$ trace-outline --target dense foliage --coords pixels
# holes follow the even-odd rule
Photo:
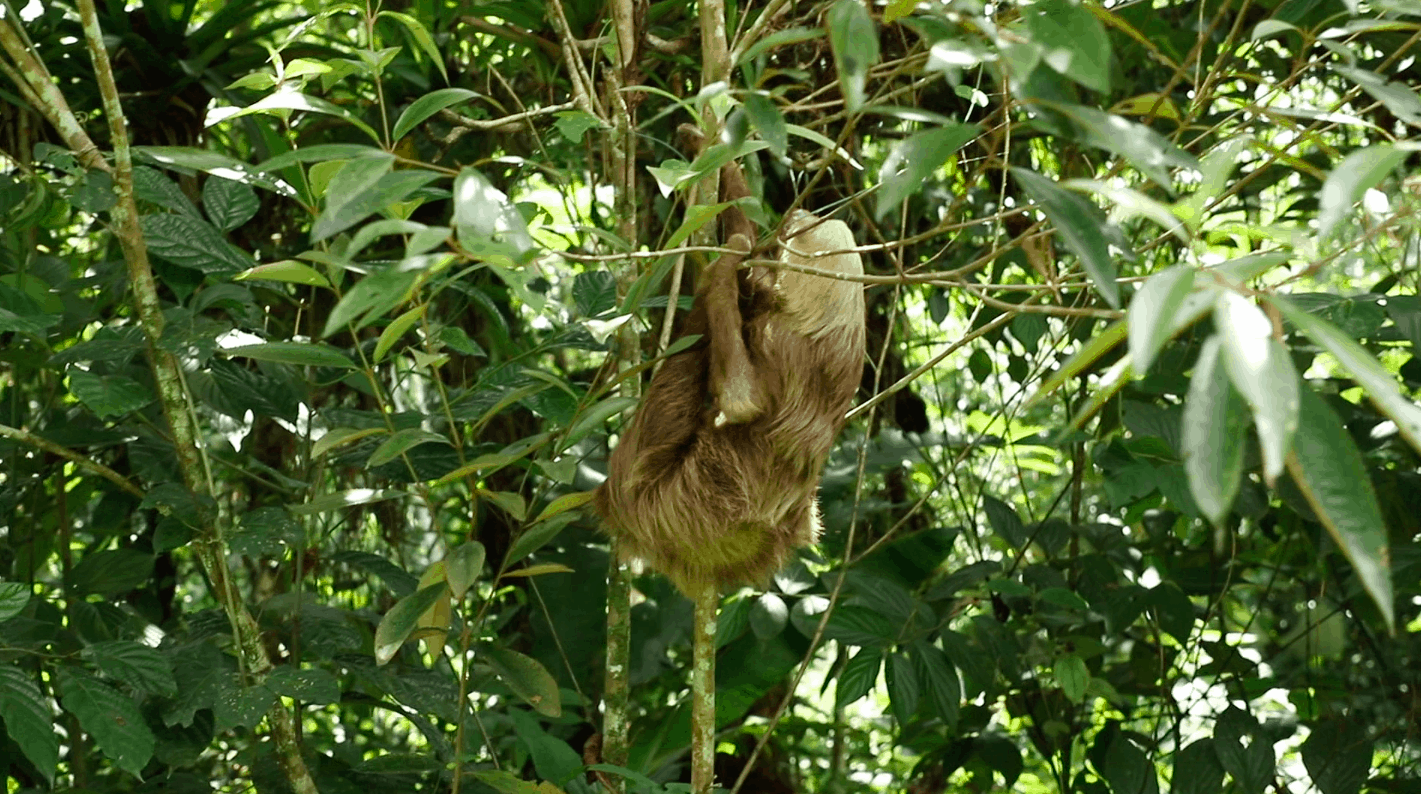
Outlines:
[[[685,789],[691,604],[653,572],[635,579],[628,661],[630,754],[623,765],[601,764],[610,548],[585,505],[652,359],[664,352],[715,224],[703,179],[737,158],[764,200],[746,205],[767,234],[793,205],[835,214],[853,226],[865,258],[870,352],[857,408],[823,479],[824,539],[770,583],[726,595],[718,632],[719,782],[746,792],[1008,791],[1098,794],[1421,791],[1421,227],[1416,70],[1421,10],[1401,0],[916,2],[773,0],[729,7],[718,51],[714,2],[281,2],[4,0],[0,17],[0,755],[10,790],[575,792]],[[119,133],[104,103],[118,99],[129,124]],[[686,124],[713,136],[699,155]]]

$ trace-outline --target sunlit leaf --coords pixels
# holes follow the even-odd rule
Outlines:
[[[1222,344],[1222,357],[1231,382],[1248,404],[1252,412],[1261,447],[1264,477],[1270,484],[1281,473],[1298,423],[1299,386],[1297,373],[1285,347],[1272,337],[1273,326],[1262,310],[1250,300],[1232,291],[1224,291],[1215,307],[1214,318]]]
[[[1220,525],[1231,509],[1242,478],[1244,439],[1247,417],[1242,400],[1231,384],[1220,353],[1221,342],[1217,335],[1204,342],[1196,363],[1184,408],[1181,431],[1183,463],[1189,480],[1190,493],[1206,518],[1216,525]]]

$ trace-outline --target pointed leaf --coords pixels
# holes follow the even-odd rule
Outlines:
[[[879,191],[875,214],[879,221],[895,209],[909,196],[920,190],[924,181],[945,164],[949,157],[981,132],[977,125],[953,124],[916,133],[897,145],[894,150],[884,162],[880,175],[881,186]]]
[[[462,601],[466,592],[481,575],[485,559],[485,548],[479,541],[468,541],[453,550],[446,561],[446,573],[449,586],[456,601]]]
[[[445,88],[430,92],[412,102],[401,114],[392,131],[392,140],[397,142],[421,123],[439,111],[479,97],[479,93],[463,88]],[[435,57],[442,63],[442,56],[436,53]]]
[[[763,641],[779,635],[787,623],[789,612],[788,607],[780,596],[774,593],[764,593],[751,604],[749,616],[749,624],[756,637]]]
[[[562,712],[560,696],[556,682],[543,666],[535,660],[518,652],[490,645],[484,647],[482,656],[500,678],[514,693],[527,702],[539,713],[550,718],[560,717]]]
[[[1132,299],[1128,310],[1129,344],[1135,372],[1142,375],[1147,373],[1155,357],[1168,339],[1174,324],[1174,318],[1180,306],[1193,287],[1194,270],[1186,266],[1179,266],[1159,272],[1150,277]]]
[[[1374,489],[1359,450],[1335,412],[1309,388],[1302,392],[1301,420],[1294,445],[1294,453],[1288,463],[1290,472],[1312,509],[1349,561],[1366,591],[1376,603],[1389,628],[1394,628],[1393,588],[1391,583],[1388,537]]]
[[[93,644],[83,650],[83,656],[95,665],[102,673],[127,685],[140,692],[170,697],[177,695],[177,687],[170,661],[155,649],[137,642],[126,640],[116,640]]]
[[[1204,516],[1217,526],[1229,513],[1241,482],[1243,467],[1244,435],[1247,423],[1247,415],[1241,398],[1231,384],[1220,353],[1221,342],[1217,335],[1206,340],[1197,359],[1182,417],[1182,456],[1191,494]]]
[[[356,369],[357,365],[343,353],[330,346],[316,343],[284,342],[277,341],[226,348],[223,352],[229,356],[250,358],[255,360],[303,366],[332,367],[347,369]]]
[[[1078,656],[1074,654],[1067,654],[1055,662],[1054,675],[1065,696],[1072,702],[1078,704],[1083,703],[1086,687],[1090,677],[1085,662]]]
[[[225,232],[238,228],[255,216],[260,207],[260,202],[254,190],[247,184],[233,180],[219,177],[208,177],[202,189],[203,207],[212,223],[219,229]]]
[[[250,268],[233,276],[233,281],[254,280],[268,280],[329,288],[330,284],[324,275],[307,265],[296,260],[284,260]]]
[[[382,665],[390,661],[415,628],[419,619],[449,588],[445,582],[439,581],[399,600],[382,618],[375,634],[374,651],[377,664]]]
[[[1265,314],[1250,300],[1232,291],[1225,291],[1215,306],[1214,318],[1222,344],[1222,357],[1231,382],[1251,408],[1262,451],[1264,477],[1271,484],[1281,472],[1298,423],[1299,383],[1297,373],[1285,348],[1272,337],[1273,326]]]
[[[859,650],[845,665],[836,682],[836,705],[841,708],[858,700],[872,690],[877,682],[882,660],[882,649],[865,646]]]
[[[1320,204],[1318,217],[1319,237],[1328,238],[1343,218],[1368,189],[1372,188],[1401,164],[1410,153],[1406,150],[1383,144],[1379,144],[1352,152],[1341,161],[1327,178],[1319,195]]]
[[[60,677],[59,686],[63,708],[76,716],[80,725],[95,741],[101,751],[121,768],[136,776],[152,757],[155,745],[155,739],[132,699],[87,674],[76,671],[68,671]]]
[[[1105,221],[1096,207],[1082,197],[1064,189],[1048,178],[1022,168],[1016,167],[1011,169],[1013,175],[1060,233],[1067,248],[1078,257],[1096,289],[1112,308],[1119,308],[1119,289],[1116,281],[1117,271],[1105,232]]]
[[[827,14],[827,24],[836,67],[847,110],[851,113],[859,111],[866,100],[865,87],[869,70],[878,62],[880,53],[878,34],[872,19],[861,0],[839,0]]]
[[[917,670],[918,679],[924,684],[935,714],[951,729],[956,728],[962,697],[961,686],[957,672],[942,650],[925,642],[918,642],[913,645],[913,657]]]
[[[48,701],[30,674],[19,667],[7,664],[0,667],[0,716],[4,721],[9,736],[38,771],[52,784],[58,764],[59,746],[55,716]]]
[[[1042,48],[1041,58],[1051,69],[1097,92],[1109,94],[1112,49],[1110,40],[1102,24],[1084,5],[1077,5],[1066,0],[1040,0],[1023,11],[1023,18],[1032,43]]]

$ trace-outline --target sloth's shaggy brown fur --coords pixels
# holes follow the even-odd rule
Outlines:
[[[821,471],[860,381],[864,351],[864,303],[861,283],[766,267],[737,270],[746,254],[723,254],[703,271],[693,309],[686,319],[681,334],[702,336],[694,346],[668,358],[653,378],[635,417],[610,458],[608,479],[596,492],[596,506],[625,557],[642,559],[690,595],[709,582],[719,587],[765,581],[795,549],[816,541],[820,528],[817,494]],[[857,253],[816,256],[856,245],[846,224],[797,210],[786,217],[779,240],[782,261],[858,276],[864,269]],[[749,253],[755,229],[739,208],[731,206],[721,215],[726,247]],[[730,201],[750,194],[737,164],[722,169],[722,200]]]

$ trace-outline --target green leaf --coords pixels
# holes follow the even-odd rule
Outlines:
[[[59,686],[63,707],[78,719],[80,725],[95,741],[101,751],[121,768],[136,776],[152,757],[155,745],[155,738],[135,705],[133,700],[85,673],[70,669],[60,675]]]
[[[1110,92],[1110,74],[1112,54],[1111,42],[1102,24],[1087,8],[1064,0],[1041,0],[1023,11],[1023,18],[1032,43],[1041,48],[1041,59],[1053,70],[1092,90],[1105,94]]]
[[[445,66],[443,54],[427,28],[415,16],[395,11],[383,10],[376,16],[392,18],[404,25],[419,46],[430,60],[439,70],[445,81],[448,82],[448,76]],[[400,136],[396,135],[394,139],[398,140]]]
[[[212,274],[229,274],[248,270],[257,264],[249,254],[226,241],[215,227],[204,221],[184,215],[165,213],[142,216],[141,223],[143,233],[151,253],[175,265]]]
[[[219,732],[226,732],[238,727],[251,729],[256,727],[277,701],[277,695],[265,685],[241,686],[229,678],[223,681],[212,705],[214,714],[215,729]]]
[[[481,574],[485,560],[485,548],[480,542],[471,540],[460,545],[451,552],[446,560],[446,580],[456,601],[462,601],[466,592],[477,580]]]
[[[1097,208],[1084,198],[1064,189],[1051,180],[1023,168],[1013,167],[1011,172],[1060,233],[1067,248],[1078,257],[1096,289],[1112,308],[1119,308],[1119,288],[1116,282],[1117,272],[1105,232],[1105,221]]]
[[[142,384],[123,376],[101,376],[77,369],[69,369],[68,376],[70,390],[79,401],[83,403],[101,418],[126,415],[143,407],[153,401],[154,396],[150,390]]]
[[[912,653],[918,679],[925,687],[934,712],[950,730],[956,728],[962,697],[961,687],[957,672],[943,651],[930,643],[920,641],[914,644]]]
[[[1380,410],[1397,425],[1398,431],[1417,451],[1421,453],[1421,408],[1401,392],[1393,375],[1359,344],[1334,325],[1321,318],[1303,311],[1286,299],[1274,295],[1270,300],[1290,322],[1317,344],[1335,357],[1339,363],[1365,391]]]
[[[1076,124],[1082,142],[1114,153],[1124,158],[1139,171],[1166,191],[1173,193],[1173,181],[1169,168],[1197,170],[1201,167],[1198,160],[1149,127],[1094,108],[1075,104],[1051,103],[1047,107],[1066,116]]]
[[[848,661],[836,681],[836,707],[841,708],[858,700],[870,692],[876,685],[882,661],[883,650],[873,647],[863,647]]]
[[[1263,311],[1250,300],[1232,291],[1224,291],[1215,306],[1214,319],[1222,345],[1222,359],[1232,383],[1248,404],[1253,416],[1261,447],[1264,477],[1271,484],[1282,471],[1298,422],[1299,381],[1296,371],[1285,347],[1272,337],[1273,326]]]
[[[28,604],[32,595],[31,587],[25,583],[17,582],[0,582],[0,623],[19,614]]]
[[[441,110],[479,97],[479,93],[463,88],[445,88],[430,92],[415,100],[402,112],[393,129],[392,140],[397,142],[417,126]]]
[[[866,100],[865,86],[869,70],[878,62],[880,53],[878,34],[872,19],[861,0],[840,0],[830,9],[826,20],[837,72],[847,111],[852,114],[859,111]]]
[[[154,562],[152,555],[132,548],[120,548],[89,553],[70,571],[69,579],[76,595],[95,594],[111,598],[130,592],[146,581],[152,573]]]
[[[43,776],[52,784],[56,773],[59,751],[59,739],[55,730],[56,720],[48,700],[40,690],[31,674],[16,666],[7,664],[0,667],[0,719],[3,719],[10,738]]]
[[[1368,780],[1373,758],[1374,744],[1367,727],[1350,723],[1342,719],[1331,719],[1313,726],[1301,749],[1302,759],[1316,788],[1323,794],[1357,794]]]
[[[884,162],[880,175],[880,185],[875,214],[880,221],[890,212],[897,208],[906,198],[921,189],[924,180],[936,172],[957,151],[981,132],[979,126],[966,124],[952,124],[943,127],[926,130],[916,133],[897,145]]]
[[[1324,239],[1330,236],[1344,217],[1367,190],[1375,186],[1401,164],[1411,152],[1407,150],[1384,144],[1377,144],[1353,152],[1341,161],[1327,178],[1319,194],[1318,236]]]
[[[486,644],[483,648],[482,657],[509,688],[538,712],[546,717],[557,718],[562,714],[560,696],[556,682],[543,666],[535,660],[518,652]]]
[[[272,670],[263,682],[264,686],[278,695],[292,698],[303,703],[326,705],[339,702],[341,695],[339,681],[327,670],[316,668],[299,669],[290,665],[281,665]]]
[[[155,649],[137,642],[125,640],[114,640],[94,644],[84,649],[83,654],[102,674],[128,685],[139,692],[169,697],[177,695],[177,686],[169,660]]]
[[[330,346],[316,343],[286,342],[277,341],[226,348],[223,352],[232,357],[243,357],[261,361],[302,366],[331,367],[347,369],[358,369],[357,365],[343,353]]]
[[[398,458],[410,449],[425,443],[436,442],[446,444],[451,443],[443,435],[416,428],[408,428],[395,432],[378,446],[367,461],[366,468],[377,468]]]
[[[1349,78],[1375,99],[1379,101],[1397,117],[1411,125],[1421,126],[1421,99],[1413,88],[1400,81],[1391,81],[1377,73],[1348,66],[1334,65],[1333,70]]]
[[[417,323],[425,316],[426,305],[422,304],[408,310],[392,321],[382,332],[377,342],[373,355],[374,363],[381,363],[395,343]]]
[[[1186,645],[1192,633],[1195,621],[1195,609],[1189,598],[1178,586],[1171,582],[1164,582],[1149,591],[1149,601],[1156,613],[1160,628],[1179,642],[1181,646]]]
[[[1216,722],[1213,742],[1215,753],[1224,769],[1232,776],[1242,794],[1262,794],[1274,777],[1275,761],[1272,744],[1260,734],[1256,720],[1250,715],[1233,706],[1218,717]],[[1251,743],[1245,747],[1241,741],[1247,735]]]
[[[1366,466],[1351,436],[1331,408],[1310,389],[1304,389],[1301,401],[1301,420],[1294,443],[1293,455],[1288,462],[1290,473],[1314,512],[1353,567],[1364,588],[1376,603],[1388,627],[1394,628],[1393,589],[1391,579],[1387,532]]]
[[[539,521],[519,535],[511,545],[505,559],[504,568],[509,567],[536,551],[549,542],[565,527],[577,518],[576,513],[564,513],[545,521]]]
[[[1038,600],[1067,609],[1085,612],[1090,608],[1088,602],[1078,594],[1065,587],[1047,587],[1037,594]]]
[[[886,682],[893,714],[900,724],[907,724],[917,710],[921,688],[916,672],[908,656],[900,651],[889,655],[885,673]]]
[[[1181,451],[1191,494],[1204,516],[1218,527],[1231,509],[1242,479],[1244,442],[1247,419],[1242,399],[1232,385],[1220,354],[1221,342],[1216,334],[1205,341],[1197,360],[1185,404],[1181,424]]]
[[[255,216],[260,207],[260,202],[254,190],[247,184],[233,180],[219,177],[209,177],[204,184],[202,192],[204,209],[212,222],[219,229],[225,232],[238,228]]]
[[[558,113],[554,125],[565,138],[576,145],[581,142],[587,130],[601,127],[601,122],[596,116],[581,110],[571,110]]]
[[[1158,785],[1154,767],[1146,755],[1132,742],[1121,735],[1116,735],[1106,751],[1102,770],[1102,774],[1109,783],[1112,794],[1158,794]]]
[[[177,212],[197,220],[201,219],[199,212],[178,184],[160,170],[145,166],[134,168],[133,179],[135,198]]]
[[[330,284],[326,277],[308,265],[296,260],[283,260],[268,264],[255,266],[233,276],[233,281],[254,280],[267,280],[330,288]]]
[[[571,447],[596,430],[600,429],[606,421],[634,407],[637,402],[636,398],[619,396],[613,396],[599,402],[582,412],[575,423],[569,428],[561,444],[562,450]]]
[[[322,333],[322,338],[328,337],[338,330],[344,330],[347,324],[352,324],[352,331],[357,331],[406,300],[409,292],[418,276],[415,271],[390,269],[374,272],[359,281],[344,294],[329,315]]]
[[[307,515],[375,503],[407,495],[404,491],[355,488],[321,495],[304,504],[289,505],[288,508],[291,512],[302,515]]]
[[[752,93],[745,98],[743,106],[751,123],[760,134],[762,140],[769,145],[772,152],[781,158],[785,156],[788,144],[788,132],[784,118],[772,100],[760,93]]]
[[[1150,277],[1132,299],[1128,310],[1129,346],[1135,372],[1141,375],[1146,374],[1154,359],[1169,337],[1174,325],[1174,318],[1187,295],[1193,290],[1194,270],[1187,266],[1177,266],[1157,273]]]
[[[584,491],[565,494],[559,497],[547,505],[539,514],[535,521],[541,522],[572,509],[580,507],[592,501],[595,497],[595,490]]]
[[[1215,753],[1213,739],[1206,738],[1193,742],[1175,754],[1171,786],[1171,794],[1217,794],[1223,790],[1224,769]]]
[[[1085,662],[1078,656],[1074,654],[1067,654],[1056,661],[1054,669],[1054,676],[1066,697],[1072,702],[1078,704],[1082,703],[1085,695],[1086,687],[1090,677]]]
[[[738,58],[737,65],[775,48],[817,39],[823,36],[824,30],[817,28],[796,27],[774,32],[759,39]]]
[[[390,661],[415,628],[418,620],[446,591],[448,586],[444,581],[439,581],[400,599],[382,618],[377,628],[374,640],[374,654],[378,665],[383,665]]]
[[[891,640],[896,636],[898,628],[886,617],[874,610],[859,606],[839,606],[833,612],[825,629],[825,637],[851,645],[881,645]]]
[[[1000,500],[988,495],[983,495],[983,506],[990,525],[997,536],[1011,543],[1014,547],[1021,548],[1026,544],[1030,536],[1020,518],[1011,506]]]
[[[356,127],[378,145],[380,141],[380,137],[373,128],[350,112],[331,102],[315,97],[308,96],[294,90],[285,89],[269,95],[246,107],[224,116],[222,122],[242,116],[265,113],[269,111],[299,111],[319,113],[339,118]]]
[[[749,625],[757,637],[762,640],[773,638],[782,632],[788,620],[789,610],[782,598],[774,593],[766,593],[754,600],[749,613]]]
[[[386,208],[393,204],[407,200],[413,193],[439,177],[437,173],[425,170],[407,169],[384,174],[374,184],[334,206],[328,204],[326,209],[317,219],[311,230],[311,242],[317,242],[345,230],[369,216]],[[337,188],[333,181],[328,195]]]
[[[534,244],[521,213],[509,202],[506,195],[495,187],[479,172],[472,168],[463,168],[455,179],[454,188],[455,207],[453,225],[457,231],[459,242],[467,248],[481,242],[497,241],[508,248],[512,259],[520,260],[534,250]]]

